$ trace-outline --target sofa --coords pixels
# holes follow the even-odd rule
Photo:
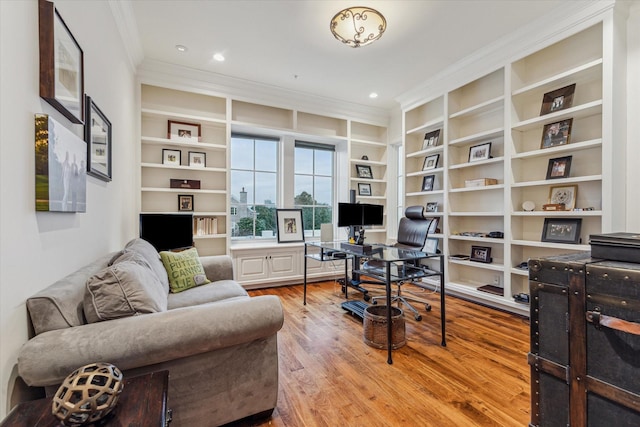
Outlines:
[[[18,358],[18,373],[28,386],[45,387],[47,394],[53,393],[66,376],[80,366],[99,361],[111,363],[123,371],[125,378],[160,370],[169,370],[168,407],[172,410],[173,426],[215,426],[251,416],[269,416],[276,406],[278,391],[278,364],[277,333],[283,325],[283,310],[279,299],[274,296],[250,296],[233,278],[233,264],[229,255],[198,257],[209,283],[176,293],[169,292],[167,272],[157,251],[143,239],[133,239],[123,250],[106,255],[49,286],[28,299],[27,306],[34,334],[21,348]],[[134,265],[128,264],[135,280],[134,289],[124,289],[119,277],[104,288],[119,295],[100,293],[100,288],[90,290],[90,284],[108,272],[115,273],[133,259]],[[153,285],[151,309],[135,286],[149,287]],[[105,301],[107,305],[115,301],[115,318],[98,313]],[[163,286],[161,293],[157,290],[158,282]]]

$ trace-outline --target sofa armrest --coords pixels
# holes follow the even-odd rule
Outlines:
[[[234,278],[233,262],[231,257],[227,255],[216,255],[212,256],[207,256],[199,257],[205,271],[207,278],[213,282],[220,280],[233,280]]]
[[[240,298],[161,312],[95,323],[42,333],[24,344],[18,356],[18,372],[29,386],[50,386],[58,384],[75,369],[86,364],[101,361],[111,363],[123,371],[234,346],[274,335],[283,325],[283,310],[278,297],[266,295],[249,298]]]

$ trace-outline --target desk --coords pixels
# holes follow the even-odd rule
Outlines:
[[[343,246],[341,242],[306,242],[304,256],[304,281],[303,304],[306,305],[307,270],[307,258],[313,258],[320,261],[340,259],[345,259],[345,297],[347,286],[347,259],[353,259],[352,272],[352,278],[357,278],[362,274],[380,281],[385,286],[387,313],[387,331],[388,363],[392,365],[392,344],[391,301],[391,284],[395,282],[412,280],[430,276],[439,276],[440,280],[441,320],[441,345],[446,347],[445,328],[445,287],[444,264],[444,254],[437,254],[379,244],[371,244],[371,250],[366,253],[362,253]],[[415,268],[408,266],[407,262],[416,262],[431,258],[439,258],[439,271],[433,271],[429,269]],[[360,260],[364,258],[380,262],[386,267],[381,269],[360,269]],[[310,254],[307,248],[317,248],[319,253]],[[346,258],[335,258],[336,253],[344,253]]]

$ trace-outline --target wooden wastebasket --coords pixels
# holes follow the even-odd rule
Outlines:
[[[387,306],[370,305],[364,310],[363,325],[363,339],[366,344],[379,349],[387,349]],[[400,348],[406,344],[405,333],[405,323],[403,311],[397,307],[392,307],[391,317],[392,325],[392,349]]]

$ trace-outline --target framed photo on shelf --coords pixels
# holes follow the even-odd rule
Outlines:
[[[176,140],[188,142],[199,142],[201,135],[201,124],[183,122],[168,120],[168,139],[172,140]]]
[[[490,142],[485,143],[470,147],[469,151],[469,155],[468,162],[472,162],[484,160],[491,158],[491,147],[492,143]]]
[[[435,175],[428,175],[423,177],[422,190],[423,191],[432,191],[434,188]]]
[[[370,196],[372,195],[371,184],[365,183],[358,183],[358,195],[363,196]]]
[[[368,165],[363,165],[355,164],[358,178],[360,178],[373,179],[372,168]]]
[[[486,263],[492,263],[491,251],[491,247],[475,246],[471,246],[471,253],[469,259],[471,261]]]
[[[553,186],[550,188],[549,199],[549,204],[564,204],[566,210],[573,210],[576,204],[578,185],[566,185],[564,186]]]
[[[87,173],[97,178],[107,182],[112,180],[112,128],[111,123],[90,97],[88,94],[85,98],[85,140],[87,143]]]
[[[192,195],[184,195],[180,194],[182,195],[178,195],[178,211],[194,211],[194,196]]]
[[[569,143],[573,119],[572,118],[553,123],[546,124],[543,129],[541,144],[541,149],[567,144]]]
[[[437,212],[438,210],[438,202],[428,202],[426,205],[426,212]]]
[[[543,242],[567,243],[574,244],[580,243],[580,234],[582,219],[580,218],[545,218],[541,240]]]
[[[423,171],[430,170],[437,168],[437,166],[439,159],[439,154],[435,154],[425,157],[425,159],[423,165]]]
[[[181,166],[181,150],[163,149],[162,152],[162,163],[166,165]]]
[[[555,158],[549,159],[549,162],[547,172],[546,179],[551,179],[568,178],[570,173],[570,169],[572,160],[572,156],[564,156],[566,157]]]
[[[422,149],[424,150],[430,147],[432,147],[437,146],[439,141],[440,129],[437,130],[433,131],[432,131],[425,134],[423,145]]]
[[[277,234],[278,242],[304,242],[304,230],[302,218],[302,209],[276,209]]]
[[[572,105],[576,84],[575,83],[570,85],[544,94],[540,115],[544,115],[565,109],[570,108]]]
[[[39,1],[39,35],[40,87],[40,96],[72,122],[78,124],[83,124],[84,118],[84,79],[83,52],[79,45],[52,2],[46,1]]]
[[[204,152],[196,152],[190,151],[188,152],[189,158],[189,165],[190,167],[199,168],[205,168],[206,166],[206,153]]]

